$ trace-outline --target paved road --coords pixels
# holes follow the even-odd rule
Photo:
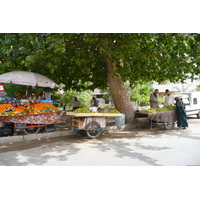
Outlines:
[[[55,138],[43,139],[35,141],[18,142],[11,144],[5,144],[0,146],[0,165],[7,166],[29,166],[33,165],[54,166],[186,166],[195,165],[200,166],[200,119],[189,119],[189,128],[185,130],[163,130],[162,127],[156,128],[152,130],[147,129],[143,130],[131,131],[106,134],[106,135],[94,140],[79,135]]]

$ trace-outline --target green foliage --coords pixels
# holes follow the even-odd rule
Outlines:
[[[150,104],[149,100],[150,98],[150,94],[152,93],[150,83],[145,85],[144,84],[142,85],[138,85],[134,87],[131,91],[130,96],[130,100],[134,102],[135,102],[139,101],[139,105],[142,106],[149,106]]]
[[[195,75],[200,74],[200,34],[196,33],[110,33],[41,33],[34,33],[30,34],[26,33],[0,33],[0,73],[4,73],[9,71],[20,70],[37,72],[46,76],[53,80],[58,84],[64,83],[69,88],[75,91],[99,89],[107,89],[112,80],[108,84],[108,65],[113,67],[115,74],[112,76],[117,76],[121,78],[123,82],[129,81],[131,86],[141,85],[153,81],[162,82],[169,81],[174,82],[181,81],[182,83],[188,78],[194,79]],[[145,88],[140,94],[132,94],[131,99],[135,101],[136,99],[140,101],[142,106],[148,102]],[[119,101],[115,100],[115,104],[123,111],[124,105]],[[66,96],[61,100],[69,104],[72,98]],[[120,93],[114,94],[111,90],[112,96],[116,95],[118,99],[123,99]],[[124,99],[124,103],[131,105],[129,101]],[[87,102],[82,97],[83,105]],[[91,84],[85,85],[84,82],[88,82]],[[72,96],[73,92],[68,92]],[[123,88],[123,83],[120,84]]]
[[[79,99],[81,103],[81,107],[85,107],[86,108],[90,107],[90,102],[92,98],[91,91],[87,90],[86,91],[80,92],[78,95]]]
[[[72,107],[72,102],[74,98],[74,96],[77,96],[80,101],[81,107],[85,107],[84,108],[90,107],[90,101],[92,98],[91,91],[88,90],[80,92],[70,89],[71,90],[66,90],[64,95],[63,95],[56,91],[55,93],[54,91],[54,97],[59,98],[61,103],[67,105],[68,107]]]
[[[0,33],[0,73],[16,70],[28,70],[40,73],[45,75],[52,79],[59,84],[63,83],[70,88],[78,90],[83,89],[108,88],[106,61],[105,60],[109,57],[116,66],[117,70],[117,75],[121,76],[124,82],[129,80],[131,85],[143,84],[152,81],[163,82],[169,79],[171,82],[184,81],[189,77],[194,78],[194,75],[200,73],[200,66],[199,68],[200,59],[199,54],[200,38],[199,34],[187,33],[134,33],[130,34],[126,33],[105,33],[101,34],[95,33],[54,33],[50,34],[44,33],[11,33]],[[85,82],[89,81],[93,83],[86,88],[84,84],[78,84],[80,81]],[[108,46],[102,45],[108,40]]]
[[[43,88],[39,87],[33,88],[30,86],[21,85],[11,84],[3,83],[4,89],[6,93],[6,96],[13,97],[19,92],[21,97],[26,96],[26,92],[27,92],[27,96],[30,96],[31,93],[35,93],[36,97],[38,97],[40,93],[49,91],[51,92],[54,90],[50,88]]]
[[[196,88],[196,91],[200,91],[200,86],[199,84]]]
[[[54,94],[54,96],[60,99],[60,103],[64,104],[68,106],[71,106],[71,103],[76,95],[77,94],[76,91],[72,90],[68,90],[64,92],[66,93],[63,95],[56,91]]]
[[[26,86],[22,85],[18,85],[10,84],[3,83],[3,86],[6,93],[6,96],[13,97],[18,93],[19,93],[23,96],[25,96],[26,92]]]
[[[108,90],[104,90],[104,92],[108,92],[101,97],[105,100],[106,103],[110,103],[108,102],[112,101],[112,97],[110,91]]]
[[[158,99],[159,104],[163,104],[165,100],[164,98],[159,96]]]

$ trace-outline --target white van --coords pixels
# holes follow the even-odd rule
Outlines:
[[[200,92],[182,92],[174,94],[174,97],[178,97],[183,99],[182,100],[186,107],[186,110],[187,116],[194,115],[196,115],[200,120]]]

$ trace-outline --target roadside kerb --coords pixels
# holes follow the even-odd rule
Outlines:
[[[25,135],[15,135],[8,137],[0,137],[0,143],[18,142],[22,141],[37,140],[44,138],[58,137],[65,136],[75,135],[78,133],[72,130],[64,130],[62,131],[56,131],[41,133]],[[125,125],[115,126],[111,126],[107,127],[107,132],[112,131],[112,132],[116,130],[116,131],[120,130],[124,131],[136,129],[138,128],[138,125],[136,124],[127,124]]]
[[[22,141],[35,140],[41,139],[44,138],[58,137],[62,136],[66,136],[73,135],[77,134],[77,133],[71,130],[66,130],[62,131],[57,131],[41,133],[36,134],[22,135],[4,137],[0,137],[0,143],[18,142]]]

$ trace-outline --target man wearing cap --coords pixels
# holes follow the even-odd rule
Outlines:
[[[73,101],[72,102],[73,111],[77,109],[78,108],[80,108],[80,101],[79,101],[77,96],[75,96]]]
[[[165,100],[164,104],[165,106],[169,105],[173,105],[174,103],[174,97],[172,93],[171,95],[171,93],[167,88],[166,91],[164,92],[166,92],[165,96]]]
[[[158,95],[159,91],[160,90],[156,89],[155,90],[150,96],[150,107],[153,108],[159,108]]]

